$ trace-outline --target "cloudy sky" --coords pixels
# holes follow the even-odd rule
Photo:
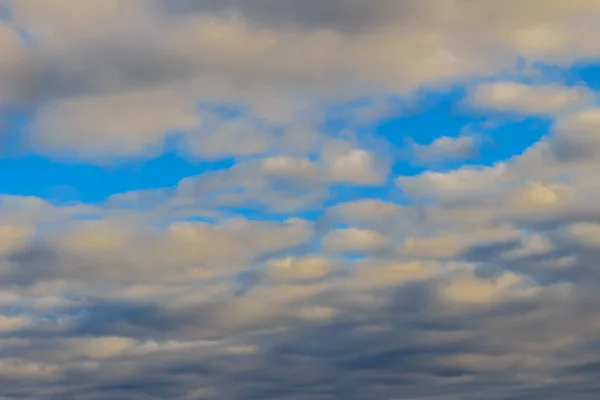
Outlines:
[[[600,1],[587,0],[0,0],[0,399],[41,400],[218,400],[373,400],[581,400],[596,399],[600,390],[600,125]]]

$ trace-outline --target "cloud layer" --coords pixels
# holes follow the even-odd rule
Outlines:
[[[560,79],[574,64],[589,64],[600,56],[600,6],[597,1],[339,0],[146,0],[84,2],[71,0],[0,0],[0,97],[0,115],[8,120],[23,115],[15,147],[69,165],[87,164],[107,168],[159,158],[169,152],[191,163],[215,162],[219,166],[181,177],[175,185],[117,192],[99,201],[58,202],[34,196],[0,194],[0,399],[350,399],[497,400],[522,399],[595,399],[600,329],[598,298],[600,243],[600,134],[600,110],[594,88]],[[397,131],[386,137],[375,128],[392,118],[410,119],[433,92],[446,94],[457,110],[472,115],[459,132],[449,132],[450,118],[434,134]],[[549,125],[543,136],[507,157],[489,157],[487,132],[495,125],[533,118]]]

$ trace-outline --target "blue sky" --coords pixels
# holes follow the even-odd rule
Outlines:
[[[69,158],[40,154],[27,149],[19,141],[25,135],[29,117],[12,115],[6,124],[5,137],[8,144],[5,152],[6,156],[0,160],[0,172],[12,178],[2,181],[2,193],[26,196],[32,195],[51,201],[81,201],[95,203],[103,201],[112,194],[135,190],[153,189],[174,186],[180,179],[201,174],[207,171],[229,168],[235,161],[229,157],[216,160],[203,160],[191,159],[178,151],[177,140],[166,140],[165,152],[155,157],[132,157],[126,160],[98,165]],[[548,133],[551,121],[546,118],[508,115],[486,115],[476,110],[463,109],[461,102],[465,95],[464,90],[458,90],[448,93],[425,93],[418,105],[407,112],[401,109],[393,111],[379,120],[358,129],[357,135],[367,134],[385,142],[396,152],[404,152],[394,162],[392,173],[398,175],[414,175],[427,170],[427,166],[417,165],[406,150],[410,140],[420,144],[429,144],[441,136],[458,137],[466,132],[478,135],[481,143],[478,155],[469,160],[452,160],[437,167],[448,170],[467,163],[475,165],[488,165],[508,159],[515,154],[519,154]],[[334,134],[352,125],[345,119],[324,124],[325,131]],[[593,82],[594,78],[586,68],[582,72],[574,69],[572,74],[578,76],[577,82]],[[235,117],[235,113],[225,113],[226,118]]]
[[[600,44],[600,8],[596,0],[521,0],[466,2],[451,0],[262,0],[105,0],[96,3],[71,0],[0,0],[0,269],[0,399],[262,400],[266,399],[579,400],[596,399],[599,332],[600,180]]]

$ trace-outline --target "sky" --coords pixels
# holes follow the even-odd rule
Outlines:
[[[0,0],[0,400],[201,400],[338,400],[589,400],[598,398],[600,365],[600,141],[600,2],[594,0],[105,0]]]

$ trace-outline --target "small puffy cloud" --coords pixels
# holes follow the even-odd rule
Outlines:
[[[352,148],[349,144],[342,141],[332,141],[324,145],[321,157],[325,176],[332,182],[339,183],[349,183],[371,185],[375,185],[383,183],[387,177],[388,169],[384,159],[378,159],[375,154],[364,149]]]
[[[103,359],[115,357],[123,354],[127,350],[132,348],[136,345],[136,341],[130,338],[110,337],[100,337],[98,338],[90,338],[70,340],[68,344],[68,352],[78,357],[82,357],[94,359]]]
[[[484,305],[490,305],[498,301],[502,301],[517,297],[535,293],[535,287],[531,287],[523,277],[512,273],[507,273],[492,280],[479,278],[472,276],[467,276],[454,279],[442,286],[440,294],[443,300],[458,304],[473,305],[479,306]]]
[[[250,346],[246,345],[248,346],[231,346],[225,349],[225,353],[229,354],[238,355],[245,355],[252,354],[256,353],[259,349],[255,346]]]
[[[448,161],[458,161],[468,159],[477,155],[478,151],[478,145],[477,140],[473,137],[469,136],[453,137],[443,136],[436,139],[431,143],[426,145],[422,144],[414,144],[411,149],[418,161],[426,163]]]
[[[335,309],[328,307],[313,307],[309,308],[305,308],[299,311],[302,318],[311,321],[325,322],[331,320],[336,314]]]
[[[295,157],[283,156],[277,156],[264,159],[261,162],[261,170],[265,175],[276,178],[289,179],[293,181],[299,182],[306,181],[304,182],[316,181],[318,178],[318,169],[316,163],[308,159]]]
[[[286,156],[276,156],[258,160],[251,160],[237,163],[230,168],[208,172],[200,175],[182,179],[178,184],[174,194],[168,195],[162,200],[172,204],[193,205],[200,207],[265,207],[274,212],[289,212],[295,210],[319,205],[327,194],[327,181],[323,181],[321,176],[317,174],[318,168],[313,162],[305,158]],[[159,195],[163,194],[155,192],[151,195]]]
[[[267,279],[280,282],[308,281],[321,278],[328,274],[333,265],[332,260],[317,256],[309,256],[300,258],[287,257],[282,259],[272,259],[267,262],[265,273]]]
[[[490,193],[501,188],[501,183],[507,179],[506,173],[507,169],[504,164],[500,163],[492,167],[465,167],[449,172],[438,172],[428,171],[413,177],[401,177],[397,178],[396,182],[399,187],[411,195],[418,197],[431,197],[438,200],[452,202],[477,197],[483,194]]]
[[[244,112],[234,116],[222,115],[212,109],[198,111],[198,126],[185,132],[179,145],[182,153],[186,155],[202,159],[219,159],[231,157],[244,158],[274,155],[282,152],[291,156],[302,157],[314,150],[323,135],[304,121],[298,120],[294,117],[295,111],[290,111],[291,116],[276,118],[263,115],[272,112],[276,105],[267,104],[264,111]]]
[[[434,276],[441,271],[442,266],[435,262],[409,261],[411,262],[364,262],[359,265],[353,277],[354,284],[360,287],[392,287],[411,282],[427,279]]]
[[[494,110],[534,115],[549,115],[585,107],[593,103],[594,94],[586,87],[567,87],[556,85],[540,85],[534,86],[513,82],[496,82],[479,85],[469,95],[469,101],[476,106]]]
[[[5,316],[0,314],[0,333],[6,333],[13,332],[22,330],[28,327],[32,322],[29,317],[17,316]]]
[[[575,135],[592,134],[596,132],[600,122],[600,109],[596,108],[587,108],[587,109],[568,115],[558,120],[558,125],[557,130],[562,131],[566,134]]]
[[[520,247],[510,250],[502,256],[507,259],[513,259],[522,257],[533,256],[543,254],[552,251],[554,247],[550,239],[539,234],[533,234],[535,235],[528,236],[522,238]]]
[[[516,211],[523,213],[533,213],[543,211],[550,211],[559,209],[567,205],[570,199],[569,189],[566,185],[554,184],[546,184],[539,182],[531,182],[526,186],[517,191],[510,200]]]
[[[35,382],[36,381],[51,381],[55,379],[59,376],[60,369],[58,365],[51,365],[40,363],[30,362],[26,360],[18,359],[4,359],[0,361],[0,379],[4,380],[20,382],[25,381]]]
[[[347,228],[343,229],[335,229],[329,232],[323,237],[322,242],[323,247],[328,251],[344,253],[349,252],[369,252],[381,249],[389,243],[389,239],[382,235],[374,231],[355,228]]]
[[[267,153],[273,145],[274,140],[269,133],[267,128],[248,120],[239,119],[226,121],[216,120],[214,123],[206,122],[202,125],[207,125],[196,131],[192,131],[185,135],[184,140],[181,146],[184,152],[203,159],[215,159],[224,158],[232,156],[237,157],[249,156]]]
[[[470,230],[467,232],[454,231],[447,233],[429,237],[410,237],[405,240],[398,250],[401,254],[426,258],[448,258],[452,259],[459,258],[466,251],[475,246],[482,246],[488,244],[499,243],[512,240],[519,237],[519,232],[514,229],[501,227],[479,230]]]
[[[338,204],[328,210],[328,214],[345,222],[369,221],[382,220],[393,217],[401,212],[405,209],[398,204],[390,203],[377,199],[367,199],[369,198]]]
[[[146,92],[134,92],[95,97],[82,97],[51,103],[41,108],[31,128],[33,136],[32,145],[48,152],[96,161],[113,155],[130,157],[149,153],[154,156],[162,147],[162,142],[170,132],[193,129],[199,122],[193,104],[174,92],[159,91],[150,93]]]
[[[600,224],[588,222],[580,222],[578,223],[574,223],[566,227],[566,233],[573,239],[579,243],[586,246],[596,247],[600,247]]]

